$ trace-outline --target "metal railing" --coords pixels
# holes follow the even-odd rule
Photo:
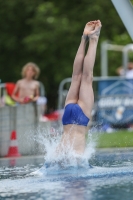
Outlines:
[[[67,93],[69,89],[70,84],[72,79],[71,78],[67,78],[63,80],[62,80],[59,86],[58,95],[58,107],[59,111],[61,109],[63,109],[66,96],[67,96]],[[93,80],[93,86],[95,97],[96,100],[98,95],[97,86],[99,81],[110,80],[126,80],[126,78],[125,77],[111,76],[113,77],[103,76],[101,77],[94,77]],[[65,87],[66,83],[68,85],[66,89]]]
[[[108,76],[108,51],[115,51],[122,52],[122,65],[124,70],[124,74],[126,74],[127,69],[127,65],[129,58],[129,52],[133,52],[133,44],[129,44],[125,45],[126,46],[111,44],[107,42],[109,41],[104,41],[103,43],[102,41],[101,48],[101,76],[106,77],[104,76]]]
[[[94,98],[95,96],[94,104],[92,112],[92,118],[90,122],[91,126],[96,124],[99,122],[98,121],[102,119],[102,124],[107,123],[114,124],[118,126],[125,123],[126,124],[131,123],[133,120],[133,80],[131,79],[127,79],[124,77],[109,77],[105,76],[107,77],[94,77],[93,82]],[[71,78],[65,78],[60,84],[59,88],[58,109],[60,110],[64,108],[65,101],[70,85],[71,82]]]

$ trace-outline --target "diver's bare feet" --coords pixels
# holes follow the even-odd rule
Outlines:
[[[95,25],[96,21],[91,21],[87,23],[84,29],[83,36],[84,39],[88,40],[88,37],[92,32],[95,28]]]
[[[83,35],[88,35],[90,32],[90,35],[93,30],[94,30],[96,21],[91,21],[87,23],[84,29]]]
[[[90,34],[88,34],[88,36],[91,40],[92,39],[98,39],[98,38],[100,34],[100,30],[102,26],[100,20],[96,20],[98,21],[95,21],[95,27],[93,31],[92,30]]]

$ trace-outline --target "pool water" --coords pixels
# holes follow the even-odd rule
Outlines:
[[[70,166],[66,167],[58,166],[53,166],[47,167],[44,163],[44,156],[27,157],[23,157],[15,159],[7,159],[9,158],[0,159],[0,200],[4,199],[21,199],[19,200],[27,199],[32,200],[36,199],[40,200],[45,199],[57,199],[62,200],[66,199],[79,200],[85,199],[94,200],[129,200],[133,199],[133,149],[107,149],[103,150],[97,150],[95,154],[90,158],[88,166],[82,166],[76,167]]]

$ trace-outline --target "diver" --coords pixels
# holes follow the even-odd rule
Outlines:
[[[62,118],[63,128],[63,133],[60,144],[58,145],[57,150],[58,153],[66,150],[67,149],[67,145],[70,145],[75,153],[78,155],[82,155],[84,153],[86,145],[86,135],[88,131],[88,124],[90,119],[94,101],[94,95],[92,86],[93,78],[93,69],[95,61],[96,53],[97,46],[100,33],[101,25],[102,27],[100,20],[96,20],[98,21],[91,21],[87,23],[84,29],[80,44],[74,61],[73,68],[72,79],[71,83],[66,99],[65,103],[64,114]],[[86,47],[88,40],[89,42],[89,46],[86,54],[85,56],[85,51]]]

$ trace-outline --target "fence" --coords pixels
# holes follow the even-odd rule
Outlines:
[[[34,141],[34,137],[37,135],[37,131],[38,126],[43,127],[49,126],[52,125],[48,122],[46,123],[42,122],[44,123],[39,122],[39,107],[35,104],[32,103],[23,105],[15,106],[8,106],[0,107],[0,155],[1,157],[7,155],[8,150],[10,142],[10,135],[13,130],[16,130],[17,134],[18,144],[20,153],[23,155],[30,155],[44,153],[43,148],[42,150],[42,145],[35,140]]]
[[[92,124],[97,124],[98,121],[102,121],[103,124],[108,124],[108,123],[112,125],[117,126],[132,124],[133,122],[133,79],[127,79],[124,77],[94,77],[93,86],[95,99],[93,111],[95,114],[92,120]],[[64,102],[71,82],[71,78],[68,78],[63,80],[60,84],[59,89],[59,94],[58,109],[62,109],[64,106]]]

